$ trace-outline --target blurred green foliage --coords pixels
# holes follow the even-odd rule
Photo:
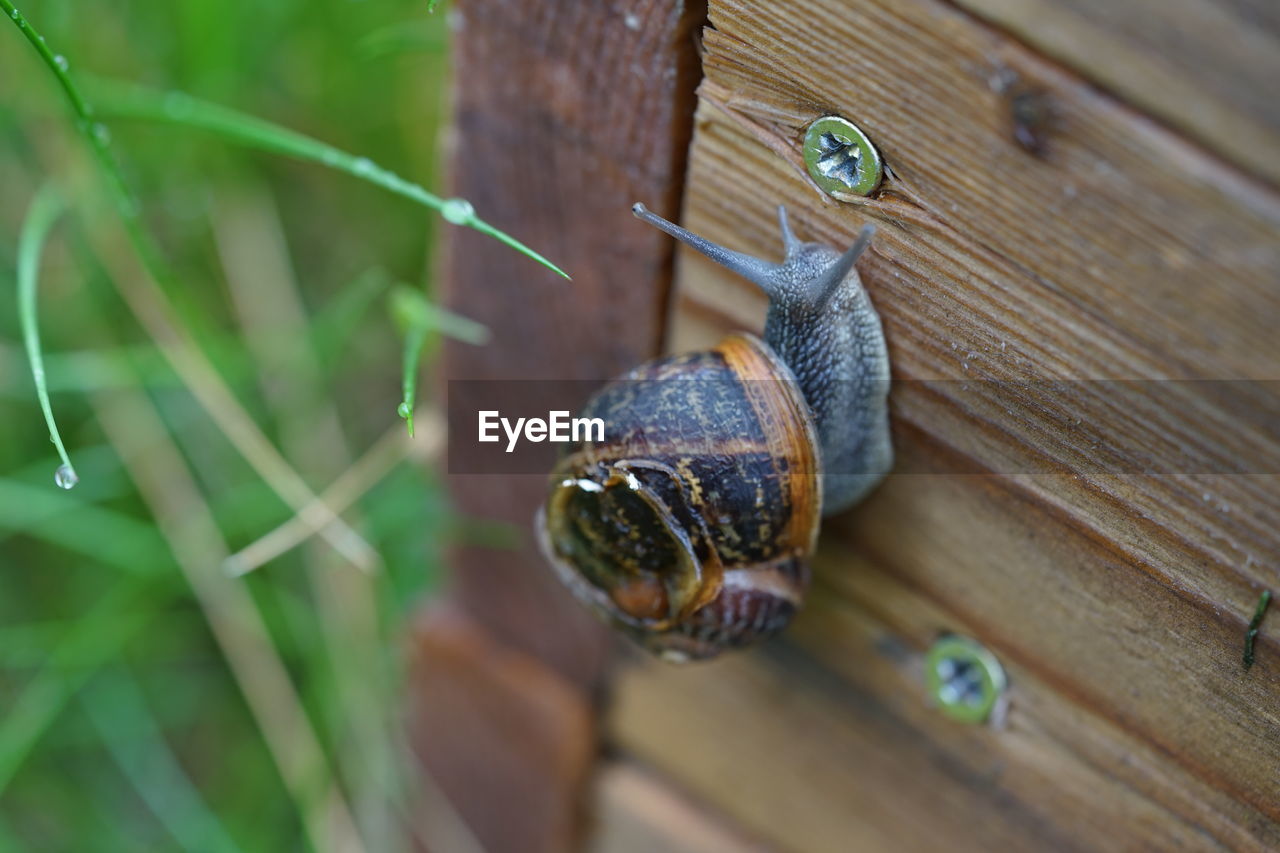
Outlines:
[[[56,457],[41,416],[22,346],[14,297],[17,239],[32,196],[50,178],[66,192],[90,166],[53,79],[14,27],[0,30],[0,850],[286,850],[320,846],[304,829],[306,805],[284,781],[264,733],[165,537],[97,416],[101,406],[133,387],[158,411],[230,548],[245,547],[294,515],[208,418],[135,321],[85,234],[93,219],[113,213],[77,198],[45,248],[40,283],[40,324],[55,414],[81,482],[72,492],[54,488]],[[181,127],[122,122],[111,125],[111,145],[178,282],[168,293],[182,322],[258,424],[318,494],[396,422],[403,353],[387,304],[392,281],[430,282],[433,213],[343,174],[245,149]],[[369,158],[430,189],[438,187],[437,138],[445,105],[445,11],[402,0],[142,0],[32,0],[18,5],[77,75],[92,75],[174,89],[260,117]],[[441,546],[458,526],[429,467],[405,460],[360,499],[350,517],[384,562],[366,586],[375,609],[372,635],[346,636],[362,617],[323,589],[332,573],[355,572],[318,540],[278,558],[242,579],[320,739],[327,778],[349,805],[367,850],[406,847],[405,803],[412,801],[412,767],[394,731],[405,620],[437,582]],[[288,319],[271,314],[283,294],[301,301],[306,333],[270,335]],[[248,327],[282,352],[273,370],[245,340]],[[295,361],[311,367],[297,374],[277,369]],[[262,281],[245,275],[262,260]]]

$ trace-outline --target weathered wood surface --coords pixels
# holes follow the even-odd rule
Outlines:
[[[638,0],[625,6],[568,1],[470,0],[452,5],[455,126],[448,141],[450,193],[470,200],[483,218],[542,252],[575,277],[570,283],[469,229],[450,229],[444,239],[443,291],[448,306],[489,326],[495,343],[483,348],[448,346],[441,379],[604,379],[656,353],[663,339],[672,254],[671,244],[630,217],[629,206],[639,199],[674,216],[678,209],[698,71],[693,34],[705,11],[697,0]],[[452,599],[476,642],[458,644],[451,631],[425,625],[417,641],[415,732],[423,762],[487,851],[561,851],[582,838],[587,779],[574,764],[593,754],[597,742],[590,718],[612,649],[612,637],[559,586],[533,546],[530,524],[545,487],[544,476],[451,476],[454,505],[466,517],[508,522],[522,539],[515,550],[509,544],[459,547],[451,559]],[[538,711],[550,705],[568,718],[560,727]],[[541,769],[536,758],[556,759]]]
[[[770,849],[743,834],[737,826],[729,824],[723,815],[709,813],[689,797],[686,791],[672,785],[648,769],[623,761],[609,761],[599,768],[595,784],[595,831],[586,848],[594,853],[766,853]]]
[[[685,671],[647,664],[624,674],[610,728],[619,743],[784,849],[1032,849],[1273,849],[1280,844],[1280,648],[1272,621],[1265,622],[1252,671],[1240,664],[1245,629],[1261,588],[1280,588],[1280,397],[1274,384],[1161,383],[1126,389],[1100,379],[1276,380],[1280,370],[1280,197],[1186,140],[949,4],[932,0],[780,2],[712,2],[683,224],[731,247],[779,256],[774,207],[784,201],[802,238],[844,244],[865,220],[880,225],[862,275],[884,319],[897,383],[891,398],[899,472],[883,485],[867,504],[825,526],[812,604],[784,640],[757,653]],[[1011,705],[1003,728],[971,728],[943,719],[923,695],[922,655],[940,631],[975,635],[1010,668]],[[861,205],[838,205],[809,184],[800,162],[800,137],[808,121],[830,112],[855,120],[872,136],[894,175],[880,198]],[[760,327],[763,297],[696,255],[680,255],[673,350],[708,344],[727,329]],[[1014,143],[1007,93],[992,83],[998,73],[1040,93],[1055,115],[1039,156]]]
[[[579,845],[585,836],[583,789],[590,776],[596,750],[594,711],[573,684],[529,654],[499,643],[463,614],[443,608],[425,616],[413,639],[408,710],[410,745],[421,759],[424,775],[418,782],[414,817],[424,825],[422,835],[429,853],[475,853],[482,851],[563,851]]]
[[[569,283],[468,228],[448,231],[443,282],[449,307],[490,327],[495,343],[482,349],[454,344],[446,349],[444,379],[605,379],[654,354],[662,343],[672,245],[630,217],[630,204],[642,198],[675,214],[683,175],[697,67],[692,30],[702,19],[699,4],[674,0],[645,0],[622,7],[611,4],[477,0],[454,6],[454,125],[449,142],[450,193],[470,200],[482,217],[542,252],[575,277]],[[595,683],[610,649],[598,625],[561,589],[528,540],[519,551],[480,547],[459,549],[453,564],[456,595],[464,607],[499,638],[530,651],[575,681]],[[450,483],[457,508],[467,515],[513,522],[526,537],[546,483],[541,477],[454,477]]]
[[[1275,82],[1280,79],[1280,4],[1270,0],[954,0],[955,4],[972,11],[1165,122],[1195,138],[1197,142],[1276,184],[1280,181],[1280,100],[1275,95]]]

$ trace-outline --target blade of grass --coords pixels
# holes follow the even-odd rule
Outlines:
[[[45,370],[45,386],[49,391],[85,390],[91,388],[113,387],[127,381],[131,375],[121,362],[119,353],[102,350],[80,350],[45,355],[43,359]],[[27,391],[24,381],[19,390],[16,364],[29,360],[23,348],[0,340],[0,393],[17,397],[20,390],[25,398]],[[176,381],[172,371],[165,368],[157,375],[148,377],[148,385]]]
[[[1264,589],[1261,593],[1253,616],[1248,626],[1246,633],[1245,646],[1242,661],[1246,671],[1252,667],[1254,662],[1254,644],[1256,637],[1259,632],[1261,623],[1272,597],[1270,590]]]
[[[129,574],[154,574],[157,570],[172,566],[162,540],[152,526],[120,512],[80,502],[68,495],[0,477],[0,530],[22,532],[86,557],[96,562]]]
[[[53,650],[47,663],[28,683],[0,720],[0,797],[40,738],[61,712],[69,699],[95,670],[118,653],[128,639],[155,613],[157,608],[136,606],[146,580],[130,579],[116,585],[83,617],[75,622],[69,632]],[[78,664],[75,668],[67,667],[69,660]]]
[[[487,327],[428,302],[423,295],[413,288],[401,284],[391,294],[391,311],[403,331],[404,343],[402,370],[402,400],[397,409],[397,414],[405,420],[409,436],[414,436],[414,415],[417,375],[428,333],[434,330],[458,340],[477,345],[487,343],[491,335]]]
[[[240,849],[207,806],[169,747],[138,683],[126,668],[121,667],[101,676],[83,693],[82,706],[117,765],[159,821],[183,849],[190,851],[235,851]]]
[[[475,345],[484,345],[491,340],[491,331],[482,324],[429,302],[421,292],[407,285],[399,285],[391,293],[391,312],[404,329],[419,327],[425,331],[435,331],[459,341]]]
[[[315,507],[313,493],[257,426],[198,347],[185,334],[166,295],[165,283],[173,284],[158,247],[141,223],[138,206],[109,147],[109,135],[67,73],[68,61],[55,54],[10,0],[0,0],[0,10],[7,14],[38,53],[63,90],[74,115],[76,129],[88,145],[129,241],[141,266],[136,269],[118,253],[115,241],[100,239],[97,246],[103,261],[112,269],[116,285],[134,313],[195,396],[223,432],[259,473],[295,511],[308,506],[328,519],[321,533],[356,566],[370,571],[380,563],[377,554],[362,537],[324,507]],[[101,229],[91,222],[90,237],[98,236]]]
[[[262,393],[277,427],[283,450],[316,477],[336,477],[352,463],[349,444],[317,354],[306,342],[309,320],[281,219],[272,195],[249,184],[219,194],[211,215],[212,232],[247,350],[252,354],[262,381]],[[395,831],[393,819],[381,794],[373,789],[371,768],[393,761],[384,737],[391,714],[387,678],[390,658],[379,634],[379,615],[372,578],[343,566],[332,552],[312,540],[302,552],[311,594],[312,614],[322,641],[309,645],[308,665],[313,672],[328,671],[332,677],[321,702],[342,779],[363,837],[372,849],[386,850]],[[269,382],[265,377],[289,376],[289,383]],[[359,513],[351,514],[351,524],[359,527]]]
[[[389,25],[366,34],[356,43],[355,52],[358,58],[368,61],[396,54],[415,52],[438,54],[443,52],[446,46],[446,37],[441,25],[435,21],[416,20]]]
[[[374,303],[385,291],[389,285],[386,275],[379,269],[373,268],[357,276],[312,314],[308,334],[326,372],[332,372],[356,329]]]
[[[317,499],[311,488],[283,456],[245,409],[210,361],[182,329],[171,307],[157,287],[146,287],[148,270],[138,268],[109,236],[101,233],[98,223],[90,223],[90,237],[117,287],[191,393],[229,441],[279,497],[293,510],[311,515],[325,539],[354,565],[365,571],[374,571],[382,563],[377,551],[355,530]]]
[[[145,627],[151,637],[163,637],[164,643],[137,645],[129,649],[129,660],[135,665],[168,665],[175,662],[183,663],[197,657],[203,659],[203,624],[190,618],[190,613],[179,606],[156,612]],[[79,616],[71,615],[66,618],[52,618],[29,622],[21,622],[0,626],[0,669],[35,671],[48,662],[51,650],[79,620]],[[175,586],[179,594],[187,592],[185,583],[176,574],[157,579],[157,590]],[[97,650],[88,647],[85,659],[65,658],[66,666],[74,668],[93,663]],[[89,577],[95,574],[93,565],[86,562],[79,577]],[[193,648],[201,649],[193,654],[189,652]],[[6,672],[2,678],[10,678]],[[70,580],[68,587],[76,581]]]
[[[335,512],[343,512],[383,478],[410,451],[398,427],[388,431],[316,499],[323,501]],[[231,555],[224,564],[224,571],[233,576],[245,574],[300,544],[317,531],[312,521],[305,514],[299,513],[235,554]],[[427,440],[424,446],[411,448],[422,458],[433,457],[443,446],[444,427],[442,415],[431,409],[425,419]]]
[[[560,267],[514,238],[480,219],[470,203],[462,199],[445,199],[375,163],[366,157],[351,154],[328,144],[256,117],[175,91],[164,92],[103,80],[94,85],[95,103],[101,116],[108,118],[151,121],[204,130],[236,143],[326,166],[366,181],[436,211],[449,223],[475,229],[539,263],[566,279],[571,278]]]
[[[328,761],[260,612],[246,587],[219,571],[229,549],[178,448],[174,445],[151,401],[137,390],[94,394],[91,401],[108,437],[117,448],[191,588],[260,729],[303,822],[309,844],[316,850],[363,850],[350,810],[334,780]]]
[[[63,201],[51,185],[45,185],[34,198],[21,232],[18,253],[17,292],[18,310],[24,341],[41,409],[51,438],[63,463],[55,472],[55,483],[66,490],[74,487],[79,478],[69,458],[54,418],[49,397],[38,326],[37,297],[40,257],[46,239],[54,224],[65,208]]]
[[[402,401],[397,408],[397,414],[405,421],[409,438],[414,438],[414,409],[416,390],[417,372],[427,334],[426,329],[420,326],[411,326],[405,333],[404,353],[403,358]]]
[[[165,361],[163,354],[150,344],[138,344],[113,348],[109,347],[44,354],[46,388],[52,391],[107,389],[135,383],[135,369],[142,369],[144,385],[148,387],[182,385],[182,380]],[[389,285],[384,273],[372,270],[357,277],[317,309],[306,333],[312,346],[327,368],[336,362],[370,306]],[[234,385],[253,374],[253,368],[238,337],[224,334],[209,340],[211,356]],[[18,364],[28,360],[22,347],[0,339],[0,394],[25,395],[29,393],[25,380],[19,383]]]

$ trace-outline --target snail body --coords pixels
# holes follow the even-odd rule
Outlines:
[[[846,253],[796,239],[779,209],[786,259],[775,265],[713,244],[635,205],[636,215],[760,286],[770,298],[763,341],[746,334],[731,335],[713,349],[654,359],[608,384],[585,405],[582,415],[605,421],[604,441],[569,444],[550,476],[548,497],[535,522],[541,548],[561,579],[578,598],[648,649],[674,660],[702,659],[772,634],[784,627],[802,603],[820,519],[855,504],[881,480],[893,463],[887,418],[888,360],[881,325],[853,266],[872,235],[868,226]]]

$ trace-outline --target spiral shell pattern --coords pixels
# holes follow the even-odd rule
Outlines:
[[[798,608],[808,581],[808,561],[815,545],[822,504],[819,451],[813,419],[792,373],[769,347],[750,335],[733,335],[712,349],[650,361],[606,386],[588,402],[581,415],[604,419],[604,441],[569,445],[551,475],[547,500],[536,521],[541,549],[575,596],[647,648],[670,659],[701,659],[769,635],[784,627]]]

